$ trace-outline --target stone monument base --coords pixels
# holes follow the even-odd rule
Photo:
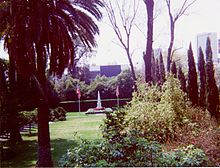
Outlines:
[[[86,113],[84,114],[96,114],[109,113],[113,112],[114,111],[110,108],[106,108],[102,107],[101,108],[95,107],[97,108],[92,108],[88,109]]]

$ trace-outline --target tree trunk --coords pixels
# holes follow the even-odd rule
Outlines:
[[[136,82],[137,80],[134,68],[133,63],[130,56],[129,51],[129,49],[126,49],[126,51],[129,62],[131,69],[133,80],[135,81],[134,86],[134,90],[137,91],[137,87]]]
[[[50,147],[51,149],[50,141],[49,122],[49,107],[46,95],[45,96],[46,86],[46,81],[44,84],[40,84],[38,80],[35,76],[32,76],[32,78],[35,82],[39,93],[40,98],[38,108],[38,154],[37,167],[52,167],[53,165]]]
[[[154,1],[152,0],[145,0],[146,7],[147,11],[148,18],[147,27],[148,29],[147,34],[147,38],[146,53],[144,54],[145,70],[145,80],[147,83],[151,83],[152,82],[151,69],[151,64],[152,52],[153,36],[153,15],[154,5]]]
[[[169,46],[168,50],[167,61],[167,70],[168,74],[170,71],[172,60],[171,56],[172,52],[172,50],[174,42],[174,36],[175,24],[171,16],[170,21],[170,29],[171,37]]]
[[[22,138],[19,130],[18,119],[18,115],[16,95],[16,76],[15,65],[15,61],[11,53],[9,55],[10,62],[9,60],[9,99],[8,106],[9,118],[8,127],[9,125],[10,138],[10,142],[14,144],[15,144],[22,141]]]
[[[39,95],[38,114],[38,154],[37,167],[52,167],[53,165],[51,153],[50,147],[51,148],[50,142],[49,121],[49,106],[46,94],[47,92],[47,82],[45,74],[46,64],[46,60],[43,46],[40,42],[36,44],[37,58],[37,77],[33,76],[32,77],[34,80],[36,84],[38,91]]]
[[[1,118],[0,127],[0,134],[3,134],[7,127],[6,126],[6,116],[7,116],[5,108],[6,108],[6,100],[7,92],[6,79],[4,66],[3,64],[5,63],[1,62],[1,58],[0,60],[0,120]]]
[[[41,99],[40,102],[38,109],[38,157],[37,166],[40,167],[52,167],[53,165],[50,148],[51,148],[50,143],[49,125],[48,120],[49,122],[49,108],[48,103]]]
[[[17,119],[18,113],[17,109],[14,105],[16,104],[14,103],[10,103],[8,109],[9,114],[10,112],[9,120],[8,124],[10,133],[10,143],[15,144],[22,141],[22,139],[19,128],[18,121],[18,117]]]

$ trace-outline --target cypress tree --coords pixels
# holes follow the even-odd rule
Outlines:
[[[199,49],[198,65],[199,77],[200,81],[199,94],[199,105],[204,108],[206,104],[206,79],[205,64],[204,56],[201,46]]]
[[[155,64],[155,83],[159,85],[160,83],[160,76],[159,65],[159,61],[157,57]]]
[[[193,107],[194,106],[198,104],[198,92],[197,75],[196,68],[194,59],[193,54],[191,43],[190,44],[188,52],[188,95],[189,99],[192,103]]]
[[[207,86],[206,88],[207,96],[206,101],[207,99],[207,110],[212,114],[210,115],[214,116],[218,121],[220,117],[219,110],[219,100],[218,89],[216,83],[216,81],[214,75],[214,68],[213,64],[212,55],[211,43],[209,38],[207,38],[206,49],[206,82]]]
[[[173,77],[177,78],[177,70],[175,61],[173,61],[171,67],[171,73],[175,76]]]
[[[183,74],[182,69],[180,65],[178,68],[178,78],[180,82],[181,86],[181,89],[186,93],[187,92],[186,85],[186,79],[184,73]]]
[[[155,74],[156,70],[156,66],[154,54],[152,52],[151,66],[151,75],[153,83],[155,84],[156,78]]]
[[[165,70],[165,66],[164,65],[162,53],[160,52],[159,62],[159,66],[160,78],[160,84],[162,85],[165,81],[165,75],[166,77]]]

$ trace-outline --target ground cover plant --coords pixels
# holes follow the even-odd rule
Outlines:
[[[75,147],[73,147],[60,159],[59,164],[62,167],[130,167],[169,166],[208,166],[207,158],[203,150],[196,148],[192,145],[186,146],[188,147],[179,148],[173,151],[168,152],[163,150],[162,145],[156,142],[150,142],[143,138],[138,138],[135,136],[128,136],[123,139],[123,143],[120,142],[110,143],[107,141],[102,140],[96,141],[90,141],[82,139],[81,142],[77,140]]]

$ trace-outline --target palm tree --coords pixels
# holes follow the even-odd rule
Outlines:
[[[8,118],[10,125],[9,123],[8,127],[10,134],[10,141],[12,144],[16,144],[18,142],[22,141],[22,139],[19,131],[18,120],[17,101],[16,97],[17,93],[16,84],[17,83],[16,78],[16,71],[14,57],[13,58],[11,53],[10,55],[11,52],[9,52],[9,59],[10,57],[9,66],[9,82],[8,97],[10,97],[7,102],[7,106]],[[10,1],[0,1],[0,16],[1,26],[0,24],[1,40],[4,36],[4,33],[8,31],[10,27],[8,26],[11,24],[10,5]]]
[[[8,27],[2,31],[2,39],[3,37],[7,49],[14,59],[16,66],[17,72],[24,77],[34,80],[38,89],[39,96],[38,107],[38,156],[37,167],[53,166],[52,161],[50,147],[50,141],[48,120],[49,108],[46,94],[47,92],[47,82],[45,73],[47,68],[51,74],[56,75],[56,74],[60,75],[63,73],[64,69],[73,65],[74,47],[74,41],[78,36],[83,44],[90,48],[96,46],[95,35],[100,32],[93,18],[99,20],[103,16],[98,8],[104,4],[99,0],[21,0],[8,0],[7,3],[9,7],[10,22]],[[0,2],[4,3],[7,1],[0,1]]]

